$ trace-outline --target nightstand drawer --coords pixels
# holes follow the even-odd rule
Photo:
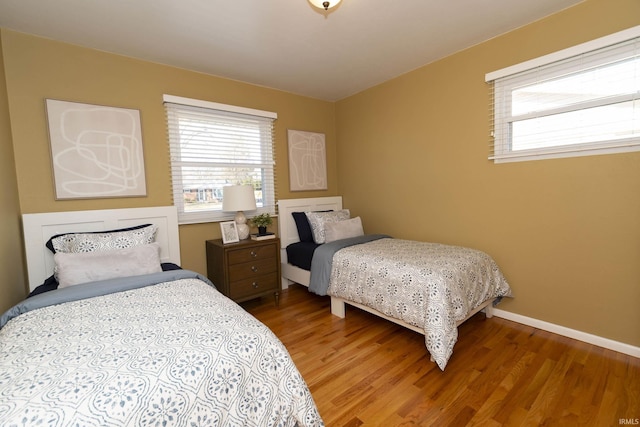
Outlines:
[[[258,293],[271,291],[275,292],[279,291],[279,282],[277,273],[273,271],[273,273],[255,278],[251,278],[233,282],[230,288],[230,297],[233,299],[238,299]]]
[[[277,253],[277,245],[274,244],[257,246],[229,251],[228,257],[229,265],[237,264],[270,258],[275,258]]]
[[[260,260],[241,264],[229,265],[229,279],[232,283],[242,279],[253,278],[277,271],[277,264],[275,258],[268,258]]]

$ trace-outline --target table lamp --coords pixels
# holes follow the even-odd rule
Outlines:
[[[249,185],[234,185],[223,187],[223,199],[222,210],[228,212],[236,211],[236,214],[234,218],[235,221],[239,239],[243,240],[249,238],[249,227],[245,216],[244,211],[256,210],[256,201],[253,187]]]

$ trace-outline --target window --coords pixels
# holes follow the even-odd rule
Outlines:
[[[268,212],[275,215],[274,143],[273,126],[278,114],[269,112],[166,95],[164,99],[168,128],[174,205],[178,208],[179,223],[211,222],[232,219],[235,213],[222,211],[222,188],[227,185],[240,184],[254,186],[258,209],[256,213]]]
[[[492,84],[493,135],[492,148],[489,158],[497,162],[515,161],[635,151],[640,151],[640,26],[486,75],[486,80]]]

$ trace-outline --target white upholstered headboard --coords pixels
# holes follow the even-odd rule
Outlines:
[[[49,238],[57,234],[70,232],[101,231],[130,227],[150,223],[158,226],[156,240],[161,246],[161,261],[174,263],[180,265],[180,251],[177,212],[175,206],[116,209],[26,214],[22,216],[29,285],[30,291],[43,283],[45,279],[52,275],[54,266],[53,255],[45,245]]]

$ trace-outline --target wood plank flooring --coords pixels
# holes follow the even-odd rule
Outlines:
[[[498,318],[486,319],[481,312],[459,327],[459,337],[452,356],[444,372],[429,360],[422,335],[402,328],[358,309],[348,307],[345,320],[331,315],[329,298],[311,294],[303,286],[293,285],[281,294],[280,309],[275,307],[272,297],[242,303],[244,308],[272,329],[286,346],[308,385],[326,425],[332,427],[381,426],[601,426],[636,425],[640,423],[640,359]]]

